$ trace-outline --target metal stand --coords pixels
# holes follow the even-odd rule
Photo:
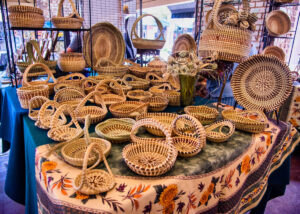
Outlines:
[[[154,49],[137,49],[137,54],[141,55],[140,56],[140,63],[142,67],[144,63],[143,58],[144,55],[150,56],[153,55],[153,56],[158,55],[160,54],[160,50]]]

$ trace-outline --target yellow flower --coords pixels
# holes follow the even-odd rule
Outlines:
[[[205,191],[202,195],[201,199],[200,200],[201,205],[204,205],[208,200],[209,194],[210,196],[209,192]]]
[[[76,191],[76,199],[85,200],[83,199],[87,199],[90,197],[87,195],[83,194],[78,191]]]
[[[163,207],[163,214],[172,214],[175,208],[175,204],[172,200],[170,203]]]
[[[163,206],[165,206],[169,204],[174,198],[177,194],[178,192],[178,188],[176,184],[172,184],[170,185],[164,189],[164,190],[161,194],[159,199],[159,203]]]
[[[215,184],[213,183],[211,183],[208,188],[207,191],[210,195],[213,191],[215,186]]]
[[[250,157],[247,155],[246,155],[243,160],[242,163],[241,168],[241,172],[245,173],[246,175],[250,170]]]
[[[46,161],[42,163],[42,172],[45,172],[50,171],[55,169],[57,165],[57,163],[52,161]]]

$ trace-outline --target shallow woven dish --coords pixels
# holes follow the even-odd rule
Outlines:
[[[144,79],[136,77],[136,76],[130,74],[126,74],[122,79],[124,81],[129,85],[133,87],[132,88],[133,90],[138,89],[143,90],[147,90],[150,84],[150,82]]]
[[[226,110],[222,110],[222,115],[224,119],[229,120],[235,124],[236,129],[242,130],[247,132],[256,133],[260,133],[264,131],[267,126],[268,122],[268,120],[263,112],[259,111],[254,111],[248,110],[244,111]]]
[[[168,128],[159,122],[155,120],[147,118],[136,122],[131,131],[131,136],[135,135],[140,127],[145,126],[151,126],[155,127],[163,132],[166,137],[165,142],[155,142],[137,143],[129,144],[123,148],[122,152],[122,156],[125,162],[130,169],[136,173],[145,176],[158,176],[163,174],[170,170],[173,166],[176,160],[177,156],[177,151],[171,143],[171,134]]]
[[[140,115],[146,113],[147,113],[148,105],[149,104],[137,101],[123,101],[125,102],[121,102],[110,105],[109,108],[110,111],[113,116],[119,118],[135,118]]]
[[[131,73],[137,77],[141,78],[145,78],[146,75],[151,69],[147,67],[134,66],[130,66],[129,69],[130,73]]]
[[[235,125],[230,121],[224,120],[220,121],[218,121],[210,125],[205,127],[206,137],[208,141],[219,143],[227,141],[234,133],[235,129]],[[226,133],[221,130],[225,127],[226,127],[230,130]]]
[[[214,122],[219,114],[219,113],[216,109],[205,106],[188,106],[184,108],[184,112],[198,119],[201,123],[201,124],[206,125]]]
[[[172,51],[172,55],[173,54],[177,52],[184,51],[191,51],[196,52],[197,47],[196,43],[194,39],[191,35],[187,34],[180,34],[182,35],[178,36],[174,43]]]
[[[21,7],[17,5],[14,5],[12,9],[8,9],[12,12],[9,13],[9,19],[11,26],[11,27],[15,27],[34,28],[42,28],[44,25],[45,19],[39,8],[34,7],[26,6],[26,11],[27,12],[21,11],[25,9],[24,5],[21,9]]]
[[[269,13],[266,19],[266,27],[268,31],[269,34],[273,36],[280,36],[285,34],[289,32],[291,28],[291,21],[288,15],[284,12],[280,10],[276,10]]]
[[[147,103],[149,104],[148,109],[149,111],[158,112],[164,111],[167,108],[169,101],[166,97],[158,96],[155,96],[147,98],[141,100],[142,102]]]
[[[17,88],[17,93],[20,104],[22,108],[27,109],[29,108],[29,102],[33,97],[38,96],[43,96],[47,98],[49,98],[49,87],[46,85],[39,85],[37,86],[23,86],[19,88]]]
[[[136,121],[132,119],[128,118],[124,118],[118,119],[112,118],[114,119],[109,119],[103,122],[98,124],[95,128],[95,131],[98,136],[107,140],[113,143],[121,143],[126,142],[130,140],[130,133],[133,126]]]
[[[130,100],[141,101],[143,99],[152,97],[152,93],[147,91],[139,90],[131,90],[133,91],[129,91],[127,94],[127,96]]]
[[[126,74],[128,70],[128,66],[126,66],[121,64],[117,64],[108,59],[104,58],[99,58],[99,59],[96,63],[96,64],[94,68],[97,72],[100,75],[104,75],[114,77],[122,77]]]
[[[61,53],[59,56],[58,62],[57,63],[59,68],[64,72],[81,72],[85,67],[85,60],[82,53]]]
[[[153,72],[149,72],[148,74],[147,72],[146,79],[147,80],[152,84],[150,85],[157,86],[158,86],[162,84],[167,82],[167,81],[155,73]]]
[[[104,58],[108,59],[116,64],[121,65],[124,59],[125,49],[125,43],[121,32],[115,26],[110,23],[106,22],[101,22],[93,25],[91,29],[92,35],[93,66],[97,63],[100,58]],[[86,32],[84,38],[84,46],[83,50],[87,63],[90,67],[92,65],[91,61],[91,57],[90,32]]]
[[[30,98],[29,105],[28,117],[32,120],[36,121],[38,118],[38,113],[40,109],[45,102],[46,102],[50,100],[46,97],[42,96],[36,96],[31,99]],[[49,112],[50,114],[53,112]]]
[[[238,103],[247,109],[254,109],[261,110],[272,111],[276,109],[281,106],[284,101],[288,98],[292,90],[292,80],[290,70],[287,65],[280,60],[276,57],[268,55],[255,55],[240,64],[239,65],[232,76],[231,85],[233,92],[233,94]]]
[[[263,50],[262,54],[267,55],[272,55],[277,57],[284,62],[285,60],[285,52],[280,47],[274,46],[268,46]]]

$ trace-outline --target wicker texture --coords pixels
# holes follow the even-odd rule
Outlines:
[[[85,60],[82,53],[61,53],[59,56],[58,63],[58,67],[64,72],[81,72],[85,67]]]
[[[147,91],[139,90],[131,90],[133,91],[129,91],[127,94],[127,96],[130,100],[141,101],[143,99],[152,97],[152,93]]]
[[[144,79],[136,77],[136,76],[130,74],[126,74],[126,76],[125,74],[122,80],[126,82],[127,82],[128,85],[132,86],[132,88],[133,90],[138,89],[143,90],[147,90],[149,87],[150,82]]]
[[[150,70],[151,71],[155,73],[160,76],[161,76],[166,72],[167,68],[167,63],[160,58],[159,56],[155,56],[153,60],[148,63],[148,67]]]
[[[30,119],[36,121],[38,118],[38,114],[40,109],[45,102],[49,101],[50,100],[46,97],[42,96],[36,96],[31,99],[30,99],[29,103],[29,107],[28,116]]]
[[[165,95],[169,101],[169,105],[172,106],[180,106],[181,102],[180,104],[180,92],[178,92],[174,90],[167,90],[166,92],[165,90]]]
[[[155,96],[147,98],[141,100],[142,102],[147,103],[148,103],[148,110],[154,112],[159,112],[163,111],[167,108],[169,101],[166,97],[158,96]]]
[[[135,48],[140,49],[159,49],[163,48],[164,44],[165,44],[165,40],[163,31],[163,27],[159,19],[152,15],[148,14],[143,14],[143,15],[138,17],[133,24],[131,31],[131,40]],[[143,18],[148,16],[153,17],[156,22],[157,25],[160,32],[156,39],[154,40],[145,39],[141,38],[137,35],[136,28],[139,21]]]
[[[35,7],[19,5],[13,5],[8,8],[9,14],[9,18],[11,27],[15,27],[34,28],[42,28],[44,25],[45,20],[43,16],[43,11],[40,9]]]
[[[163,83],[163,84],[156,86],[151,87],[149,90],[149,92],[150,92],[155,96],[165,96],[164,92],[168,90],[172,90],[172,89],[171,85],[167,83]]]
[[[189,51],[196,52],[197,47],[196,43],[194,39],[191,35],[187,34],[180,34],[176,39],[173,46],[172,53],[173,54],[182,51]]]
[[[227,141],[234,133],[235,129],[235,126],[231,121],[227,120],[221,120],[223,121],[218,121],[210,125],[205,127],[206,137],[208,141],[219,143]],[[229,129],[228,132],[224,132],[222,128],[226,127]]]
[[[268,55],[256,55],[251,57],[239,65],[232,76],[231,85],[233,92],[233,94],[238,103],[247,109],[254,109],[261,110],[272,111],[276,109],[282,105],[284,101],[288,98],[292,90],[292,80],[288,66],[281,61],[276,57]]]
[[[141,78],[145,78],[146,75],[151,69],[147,67],[134,66],[130,66],[129,69],[130,73],[137,77]]]
[[[128,142],[130,139],[130,133],[133,126],[136,121],[132,119],[128,118],[122,118],[118,119],[112,118],[114,119],[109,119],[103,122],[98,124],[95,128],[95,131],[98,136],[107,140],[113,143],[119,143]]]
[[[271,55],[275,56],[284,62],[285,60],[285,52],[280,47],[274,46],[268,46],[263,50],[262,54],[267,55]]]
[[[48,85],[39,85],[37,86],[25,86],[18,88],[17,89],[17,93],[20,104],[22,108],[27,109],[29,108],[29,101],[34,97],[39,96],[43,96],[47,98],[49,98],[49,89]]]
[[[100,81],[92,78],[90,77],[87,78],[82,81],[82,87],[85,93],[88,94],[95,90],[95,89],[97,85]],[[101,91],[104,93],[108,90],[107,89],[106,87],[103,87]],[[97,89],[100,90],[100,88]]]
[[[198,119],[201,123],[201,124],[205,125],[213,123],[216,119],[219,114],[219,113],[216,109],[205,106],[188,106],[184,108],[184,112]]]
[[[126,96],[123,91],[121,86],[116,84],[117,82],[114,80],[110,79],[106,79],[101,81],[100,81],[95,88],[95,91],[101,91],[101,97],[106,105],[109,105],[121,102],[126,101]],[[110,85],[112,82],[116,85],[115,86],[119,88],[119,90],[114,90],[119,94],[114,94],[110,87]],[[106,87],[106,92],[105,90]]]
[[[135,118],[140,115],[146,113],[147,113],[148,105],[149,104],[137,101],[123,101],[125,102],[121,102],[110,105],[109,108],[110,111],[113,116],[119,118]]]
[[[260,133],[264,131],[267,126],[268,122],[268,120],[263,112],[259,111],[254,111],[248,110],[244,111],[226,110],[222,110],[222,115],[224,119],[229,120],[235,124],[236,129],[242,130],[247,132],[256,133]]]
[[[266,27],[268,31],[269,34],[273,36],[280,36],[285,34],[290,31],[291,27],[291,21],[288,15],[284,12],[280,10],[275,10],[271,12],[270,12],[267,17],[266,20]]]
[[[171,134],[168,128],[159,122],[153,119],[148,118],[136,122],[131,131],[131,136],[135,135],[140,127],[145,126],[153,126],[163,132],[166,137],[165,142],[156,142],[136,143],[130,144],[124,147],[122,153],[123,158],[128,167],[133,171],[138,174],[145,176],[158,176],[163,174],[170,170],[173,166],[176,160],[177,156],[177,151],[172,144]]]

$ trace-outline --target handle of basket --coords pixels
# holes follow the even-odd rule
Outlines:
[[[52,107],[52,108],[57,110],[59,108],[59,104],[57,102],[50,100],[49,100],[45,102],[41,107],[39,111],[38,116],[37,123],[41,123],[42,121],[42,124],[45,117],[45,113],[48,108],[48,107]],[[61,115],[63,119],[66,119],[65,115]],[[51,121],[50,123],[50,127],[52,127],[51,125]]]
[[[130,60],[126,59],[123,61],[126,62],[132,65],[133,66],[141,67],[140,66],[140,65]]]
[[[95,89],[95,91],[100,90],[98,89],[102,86],[106,86],[107,88],[110,87],[110,83],[113,83],[118,89],[118,94],[123,97],[125,98],[126,97],[122,87],[120,84],[118,84],[116,80],[110,79],[105,79],[101,81],[97,84],[97,85]]]
[[[162,78],[156,74],[152,72],[150,72],[146,74],[146,80],[150,81],[151,80],[162,80]]]
[[[149,103],[143,103],[138,106],[134,108],[132,108],[132,110],[128,112],[129,114],[133,113],[138,110],[144,108],[144,107],[149,105]]]
[[[50,123],[50,127],[53,128],[58,126],[59,122],[58,123],[60,114],[61,115],[64,115],[64,113],[66,110],[69,114],[71,118],[71,120],[66,126],[70,127],[71,126],[74,124],[77,129],[81,129],[81,128],[75,116],[74,110],[69,105],[65,104],[63,105],[61,105],[56,111],[51,119]]]
[[[30,65],[26,68],[26,69],[23,75],[23,84],[26,85],[31,85],[29,81],[28,83],[28,75],[31,69],[38,66],[45,70],[47,74],[47,79],[45,81],[41,81],[41,83],[47,84],[49,81],[51,77],[54,83],[57,83],[57,81],[54,77],[51,71],[48,67],[48,66],[42,63],[35,63]]]
[[[117,66],[118,65],[109,59],[107,58],[99,58],[96,63],[95,67],[107,67],[107,66],[103,66],[104,63],[108,64],[108,66]]]
[[[160,31],[160,32],[159,36],[154,40],[160,40],[161,37],[163,38],[161,40],[165,40],[163,32],[163,28],[162,24],[159,20],[159,19],[154,16],[150,14],[143,14],[143,15],[138,17],[135,21],[132,27],[131,34],[131,40],[135,39],[132,37],[135,36],[135,38],[141,38],[137,35],[136,28],[136,27],[139,21],[143,18],[147,16],[153,17],[155,20],[158,27]]]
[[[75,5],[73,1],[72,0],[68,0],[72,8],[73,15],[74,14],[75,14],[77,18],[81,18],[80,15],[79,15]],[[60,0],[58,7],[57,17],[63,17],[62,15],[62,11],[64,0]]]
[[[101,106],[102,110],[107,112],[107,108],[104,102],[101,97],[101,93],[98,91],[94,91],[90,93],[86,96],[85,97],[78,105],[75,111],[75,112],[79,112],[84,106],[89,99],[90,101],[90,98],[94,96],[94,100],[96,103],[96,95],[98,96],[97,101],[99,105],[100,103],[100,108]]]
[[[29,102],[29,116],[33,113],[33,109],[39,107],[41,108],[44,103],[50,100],[46,97],[42,96],[37,96],[32,98],[31,98]],[[37,101],[37,105],[36,103]]]
[[[159,84],[158,89],[162,89],[166,91],[167,90],[172,90],[172,88],[169,84],[165,83],[160,85]]]
[[[58,82],[62,82],[68,80],[84,80],[86,78],[83,74],[79,73],[73,73],[65,76],[61,76],[63,77],[58,78]],[[74,79],[74,77],[78,77],[78,79]]]

